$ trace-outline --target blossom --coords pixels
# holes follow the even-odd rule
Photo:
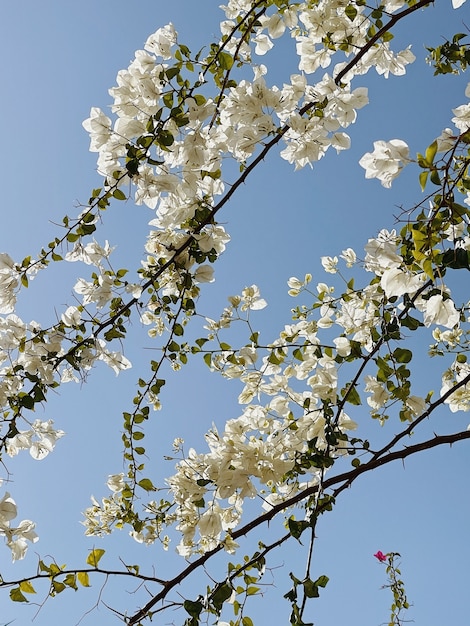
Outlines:
[[[451,120],[460,131],[462,133],[466,132],[470,127],[470,104],[466,104],[460,106],[453,110],[455,117]]]
[[[255,284],[242,290],[242,303],[241,310],[245,311],[249,309],[252,310],[261,310],[267,306],[267,302],[260,297],[260,293],[259,289]]]
[[[144,49],[166,60],[171,58],[171,47],[177,42],[177,34],[172,23],[171,23],[159,29],[148,38],[144,46]]]
[[[372,556],[374,556],[376,558],[381,562],[382,562],[386,561],[387,557],[387,554],[385,554],[381,551],[380,550]]]
[[[459,322],[460,315],[451,299],[444,299],[442,295],[437,294],[432,296],[427,300],[420,299],[416,304],[417,308],[424,312],[424,323],[427,328],[432,324],[439,324],[451,329]]]
[[[384,271],[382,275],[380,283],[387,297],[388,298],[401,296],[405,294],[413,295],[422,285],[422,275],[418,274],[418,275],[403,270],[399,268],[392,268]]]
[[[409,149],[405,141],[394,139],[388,142],[382,140],[374,142],[374,151],[371,153],[367,153],[360,159],[359,163],[366,171],[365,176],[367,179],[374,178],[378,178],[383,186],[389,188],[392,182],[399,174],[404,165],[410,162],[409,153]]]
[[[321,262],[325,272],[335,274],[337,271],[338,258],[336,257],[324,256],[322,257],[321,258]]]
[[[117,493],[122,491],[125,487],[124,476],[123,472],[118,474],[110,475],[108,476],[107,485],[109,489],[113,492]]]
[[[83,128],[90,134],[90,146],[89,150],[92,152],[99,152],[102,147],[106,145],[110,138],[112,133],[111,126],[111,121],[98,107],[92,107],[90,113],[90,117],[85,120],[82,124]]]

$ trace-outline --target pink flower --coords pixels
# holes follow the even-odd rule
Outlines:
[[[382,562],[386,561],[387,557],[387,555],[383,553],[383,552],[379,550],[376,554],[372,555],[376,558],[381,562]]]

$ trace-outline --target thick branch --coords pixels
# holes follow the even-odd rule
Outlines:
[[[446,444],[452,445],[454,442],[470,439],[470,431],[464,431],[448,435],[436,436],[432,439],[390,453],[383,457],[371,460],[358,467],[325,480],[320,487],[324,490],[340,484],[334,492],[335,496],[345,489],[361,475],[382,466],[399,459],[403,459],[422,451]],[[157,594],[140,610],[128,620],[129,626],[133,626],[143,619],[156,604],[164,599],[171,590],[178,585],[193,572],[202,566],[217,553],[223,550],[223,544],[206,553],[190,564],[174,578],[164,583],[162,590]],[[268,522],[284,510],[293,506],[313,495],[319,490],[320,485],[313,485],[274,507],[270,510],[231,534],[234,540],[247,534],[260,525]]]

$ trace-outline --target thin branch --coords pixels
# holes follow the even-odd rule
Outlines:
[[[369,40],[346,66],[339,73],[335,79],[336,86],[340,84],[341,80],[351,69],[357,65],[360,60],[377,41],[399,21],[410,14],[433,3],[433,0],[420,0],[418,3],[392,16],[390,20]]]

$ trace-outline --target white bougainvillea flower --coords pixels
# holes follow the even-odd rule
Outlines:
[[[90,117],[85,120],[82,124],[83,128],[90,134],[90,146],[89,150],[92,152],[99,152],[103,145],[104,147],[110,139],[112,134],[112,128],[111,130],[112,123],[109,117],[107,117],[98,107],[92,107],[90,113]]]
[[[427,328],[432,324],[438,324],[452,329],[459,321],[460,315],[451,299],[444,300],[441,294],[433,295],[427,300],[423,300],[417,301],[416,305],[418,309],[424,312],[424,323]]]
[[[466,132],[470,127],[470,104],[464,104],[452,110],[455,115],[451,120],[460,131],[462,133]]]
[[[15,502],[7,491],[0,501],[0,525],[3,525],[13,519],[17,516],[17,508]]]
[[[198,267],[194,275],[194,281],[201,283],[209,283],[214,282],[215,278],[214,277],[214,270],[212,266],[206,264]]]
[[[394,139],[388,142],[382,140],[374,142],[374,151],[371,153],[367,153],[360,159],[359,163],[366,171],[365,175],[366,179],[375,178],[379,179],[384,187],[390,188],[393,180],[397,177],[404,166],[410,162],[408,145],[403,140]]]
[[[242,303],[241,310],[245,311],[249,309],[252,310],[261,310],[267,306],[267,302],[260,297],[260,293],[259,288],[255,285],[245,288],[242,292]]]
[[[338,258],[337,257],[323,256],[325,257],[321,257],[321,262],[325,272],[335,274],[337,271]]]
[[[124,489],[125,485],[124,478],[124,473],[120,473],[108,476],[107,485],[110,490],[116,493],[120,492]]]
[[[144,46],[145,50],[154,54],[166,60],[172,58],[171,47],[177,42],[177,34],[172,23],[171,23],[159,29],[148,38]]]
[[[380,283],[383,290],[388,298],[401,296],[405,294],[413,295],[422,285],[422,275],[417,275],[403,270],[399,268],[393,268],[389,269],[386,269],[382,275]]]

